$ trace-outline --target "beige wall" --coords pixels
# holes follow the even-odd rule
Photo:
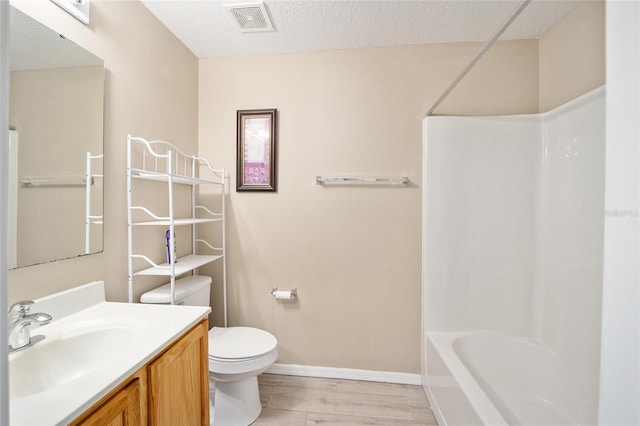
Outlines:
[[[450,44],[201,60],[200,68],[199,153],[229,170],[228,222],[227,227],[230,325],[253,325],[270,331],[279,338],[280,363],[312,365],[416,373],[420,371],[420,266],[422,117],[462,67],[480,49],[478,44]],[[537,41],[499,43],[439,109],[442,114],[492,114],[536,112],[538,99]],[[273,108],[279,109],[278,193],[235,193],[236,109]],[[412,183],[406,187],[325,187],[315,184],[315,175],[407,175]],[[279,303],[268,294],[273,286],[282,289],[298,288],[299,300],[294,304]],[[221,323],[221,291],[218,283],[213,304],[217,324]],[[202,268],[219,283],[221,274],[217,268]]]
[[[574,9],[562,20],[553,27],[539,40],[540,94],[539,112],[546,112],[580,95],[590,91],[605,84],[605,2],[601,0],[584,1]]]
[[[130,133],[149,138],[162,138],[172,140],[187,151],[195,151],[197,147],[197,131],[198,65],[197,58],[163,26],[156,19],[141,3],[132,1],[97,0],[91,1],[91,24],[85,26],[51,2],[37,2],[25,0],[14,0],[11,4],[105,60],[106,73],[105,94],[105,232],[104,253],[9,271],[9,301],[38,297],[95,280],[105,279],[108,300],[125,301],[127,296],[126,159],[126,134]],[[162,255],[164,247],[157,245],[158,256]],[[135,292],[141,293],[146,288],[142,287]]]

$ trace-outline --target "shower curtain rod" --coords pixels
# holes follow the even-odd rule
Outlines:
[[[426,115],[428,118],[444,100],[481,58],[493,45],[503,33],[529,4],[532,0],[523,0],[514,11],[507,21],[499,29],[492,38],[488,40],[476,55],[453,81],[428,111]]]

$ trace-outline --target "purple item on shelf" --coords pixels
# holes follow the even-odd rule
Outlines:
[[[165,234],[167,251],[167,263],[171,265],[171,234],[170,230],[167,230]],[[173,243],[173,256],[177,264],[177,249],[176,244],[175,233],[174,232]]]

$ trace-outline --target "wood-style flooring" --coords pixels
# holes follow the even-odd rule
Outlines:
[[[437,425],[421,386],[347,380],[263,374],[258,379],[263,410],[259,418],[254,422],[252,426],[342,426],[371,425],[378,426]]]

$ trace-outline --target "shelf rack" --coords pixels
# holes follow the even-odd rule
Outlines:
[[[225,173],[223,168],[215,170],[205,158],[186,154],[174,145],[165,141],[148,141],[142,138],[127,135],[127,190],[128,212],[128,254],[129,302],[133,303],[134,277],[139,276],[165,276],[170,278],[171,290],[171,303],[175,304],[175,287],[176,277],[190,272],[195,274],[198,268],[215,261],[222,260],[223,278],[224,322],[227,326],[225,238]],[[150,226],[168,227],[171,235],[175,235],[175,227],[191,226],[192,244],[191,254],[177,259],[173,250],[168,250],[168,262],[158,263],[141,253],[134,253],[134,242],[133,228]],[[166,184],[166,194],[168,206],[168,215],[159,215],[145,206],[133,204],[134,180],[152,181]],[[191,187],[191,216],[177,218],[174,213],[174,185],[186,185]],[[220,185],[220,212],[214,212],[205,206],[196,204],[199,185]],[[218,247],[196,236],[196,224],[220,223],[221,227],[221,243]],[[141,259],[148,267],[134,271],[134,259]],[[215,252],[215,254],[199,254],[198,246],[204,246],[203,250]],[[145,220],[139,220],[142,215]]]
[[[86,174],[84,179],[85,191],[85,254],[91,253],[91,231],[92,225],[103,225],[103,213],[96,215],[92,215],[92,187],[96,179],[103,179],[103,174],[95,172],[94,162],[95,160],[100,169],[102,164],[103,154],[98,154],[94,155],[87,151],[86,156]],[[103,204],[101,200],[100,204],[101,208],[100,210],[103,211]],[[102,192],[99,193],[102,197]]]

